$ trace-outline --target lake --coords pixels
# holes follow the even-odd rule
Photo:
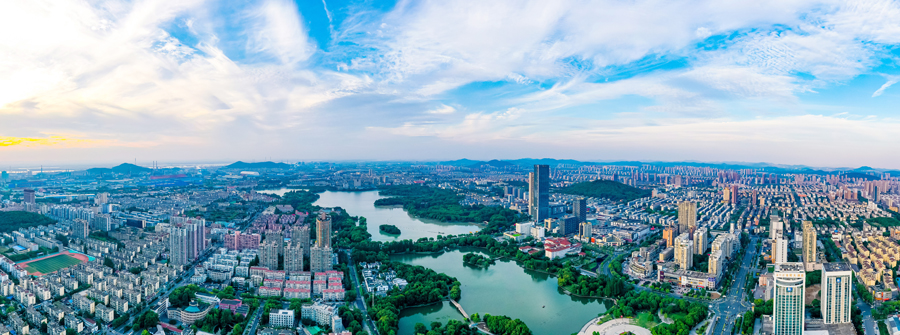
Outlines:
[[[545,274],[524,270],[512,261],[500,261],[486,269],[479,269],[463,265],[462,256],[474,249],[462,251],[453,251],[438,255],[395,255],[391,259],[409,264],[420,265],[457,278],[461,283],[462,296],[459,302],[470,315],[476,313],[508,316],[514,319],[518,318],[525,322],[534,334],[571,334],[577,332],[590,320],[605,312],[607,307],[596,299],[577,298],[562,294],[557,287],[556,278]],[[444,324],[451,319],[463,320],[462,316],[449,302],[401,310],[400,328],[399,335],[413,335],[415,323],[422,323],[429,327],[431,322],[438,321]]]
[[[372,241],[392,241],[405,239],[416,240],[423,237],[434,237],[438,235],[461,234],[478,231],[480,227],[473,223],[443,222],[436,220],[417,218],[408,214],[400,206],[382,207],[377,207],[373,204],[377,199],[384,198],[376,191],[342,192],[326,191],[319,194],[320,198],[313,204],[323,207],[342,207],[350,216],[361,216],[367,218],[367,230],[372,236]],[[401,234],[397,235],[382,234],[379,229],[380,224],[388,224],[396,226],[400,229]],[[282,195],[293,189],[284,189],[259,191],[261,193]]]

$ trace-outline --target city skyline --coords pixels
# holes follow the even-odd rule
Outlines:
[[[782,1],[723,4],[713,1],[674,2],[662,5],[647,0],[627,3],[579,1],[540,2],[394,1],[257,1],[238,4],[221,1],[146,2],[12,2],[0,5],[0,25],[9,33],[0,35],[0,47],[10,51],[0,65],[0,156],[5,164],[23,164],[130,161],[137,156],[159,161],[312,160],[445,160],[457,158],[567,157],[582,160],[741,161],[818,166],[900,168],[900,161],[890,154],[900,142],[890,136],[900,124],[892,107],[900,105],[898,58],[900,4],[888,1]]]

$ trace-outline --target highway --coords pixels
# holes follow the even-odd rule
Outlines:
[[[720,335],[727,331],[732,330],[723,328],[733,325],[737,317],[750,310],[751,304],[744,299],[746,294],[745,291],[746,279],[748,272],[756,267],[757,248],[755,246],[757,242],[757,237],[753,236],[745,249],[744,259],[742,259],[738,274],[734,278],[734,280],[730,288],[723,297],[712,302],[711,312],[712,312],[721,319],[716,324],[712,334],[716,335]]]

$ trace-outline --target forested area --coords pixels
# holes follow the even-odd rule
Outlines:
[[[0,213],[0,233],[8,233],[19,229],[45,225],[55,224],[57,221],[41,214],[22,211],[4,211]]]
[[[463,256],[463,264],[471,266],[481,268],[488,268],[492,264],[494,264],[494,261],[488,257],[475,253],[468,253]]]
[[[481,205],[467,206],[459,204],[464,197],[451,190],[415,185],[399,185],[384,188],[380,190],[380,194],[389,197],[376,200],[375,206],[400,206],[411,215],[418,217],[433,219],[445,222],[473,222],[477,223],[488,222],[488,226],[482,230],[488,232],[499,232],[506,229],[520,218],[518,212],[498,206],[485,206]]]
[[[599,275],[601,276],[594,277],[582,275],[579,271],[572,267],[568,266],[560,270],[557,275],[558,286],[566,289],[574,294],[590,297],[605,297],[614,298],[622,296],[626,291],[630,290],[632,285],[618,278]]]
[[[408,285],[401,291],[395,287],[390,290],[385,298],[376,298],[374,306],[369,309],[369,314],[381,334],[395,334],[398,328],[400,310],[408,306],[424,305],[441,301],[446,297],[459,300],[461,294],[459,281],[455,278],[421,266],[416,266],[395,262],[387,262],[382,264],[381,272],[392,270],[396,272],[397,277],[407,279]]]
[[[643,291],[639,293],[635,290],[628,290],[608,312],[610,316],[615,318],[626,317],[635,317],[639,314],[644,312],[655,315],[659,312],[673,319],[673,324],[662,323],[651,329],[652,335],[662,335],[687,334],[695,326],[707,317],[708,309],[706,305],[666,296],[662,296],[653,292]]]

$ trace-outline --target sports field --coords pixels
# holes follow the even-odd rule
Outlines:
[[[81,263],[84,259],[77,258],[72,256],[74,254],[62,253],[23,264],[26,270],[29,274],[38,275],[48,274],[67,267]],[[82,254],[77,256],[83,256]]]

